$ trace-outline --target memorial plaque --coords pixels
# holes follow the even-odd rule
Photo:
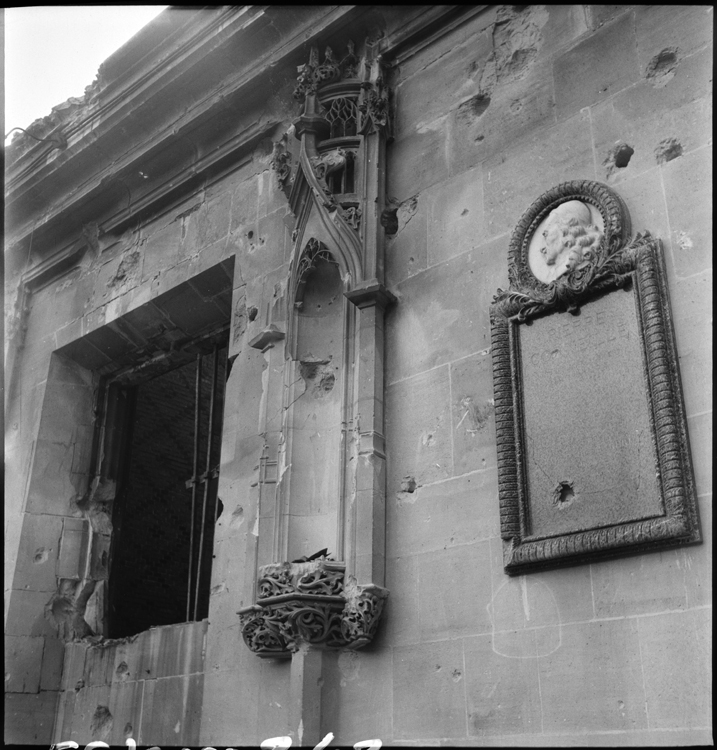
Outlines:
[[[540,197],[522,217],[510,242],[510,289],[498,291],[491,310],[501,524],[506,572],[512,574],[700,540],[696,500],[660,244],[647,233],[631,239],[627,209],[615,192],[598,183],[582,181],[562,184]]]

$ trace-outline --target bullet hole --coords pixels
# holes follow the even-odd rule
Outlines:
[[[427,447],[432,447],[435,445],[436,441],[433,433],[432,432],[423,435],[421,439],[422,444]]]
[[[248,317],[249,321],[254,321],[256,318],[258,313],[258,309],[256,307],[252,306],[248,308]]]
[[[615,166],[618,168],[623,168],[627,167],[634,152],[634,150],[628,144],[622,144],[615,155]]]
[[[124,734],[125,738],[130,738],[133,732],[133,727],[131,723],[127,722],[125,725],[124,730]]]
[[[387,208],[382,211],[380,219],[380,224],[384,227],[386,235],[391,236],[396,234],[398,230],[397,208]]]
[[[474,140],[477,142],[483,141],[485,137],[484,135],[478,135],[480,136],[476,136]]]
[[[113,288],[123,283],[134,276],[139,267],[141,256],[139,251],[134,251],[125,256],[120,263],[115,274],[105,285],[109,288]]]
[[[74,607],[73,603],[70,599],[63,597],[59,597],[52,603],[51,610],[52,615],[58,620],[63,620],[71,617],[74,613]]]
[[[514,100],[510,105],[509,109],[512,114],[516,114],[521,110],[523,106],[522,103],[518,100]]]
[[[36,564],[41,564],[47,561],[48,557],[49,557],[48,550],[43,547],[39,547],[36,551],[33,558],[33,562]]]
[[[674,47],[664,49],[650,60],[646,69],[645,77],[654,87],[659,88],[663,87],[674,77],[677,66],[677,55],[678,49]]]
[[[253,231],[250,230],[247,234],[248,239],[252,239],[254,235]]]
[[[328,394],[333,388],[335,383],[335,376],[333,372],[322,374],[321,378],[319,382],[319,389]]]
[[[322,363],[304,362],[300,362],[300,373],[302,378],[306,381],[312,380],[316,379],[319,366]]]
[[[401,480],[400,491],[395,494],[399,508],[406,504],[411,505],[415,503],[418,497],[416,493],[418,486],[416,480],[413,476],[407,475]]]
[[[461,216],[464,216],[468,214],[469,212],[469,210],[468,209],[464,209],[461,213]]]
[[[401,482],[401,491],[411,493],[415,492],[417,485],[415,478],[412,476],[405,476]]]
[[[677,245],[681,251],[689,251],[694,248],[694,244],[690,237],[684,232],[679,232],[677,235]]]
[[[122,661],[118,666],[115,672],[116,676],[121,679],[126,679],[129,675],[129,671],[128,666],[126,662]]]
[[[608,153],[603,162],[606,172],[606,176],[609,177],[613,175],[617,169],[623,169],[628,166],[631,158],[634,153],[634,149],[630,146],[622,141],[618,141]]]
[[[459,682],[462,678],[462,673],[459,669],[454,669],[452,673],[452,678],[455,683]]]
[[[574,491],[572,480],[562,480],[555,488],[553,496],[554,504],[561,508],[566,507],[571,504],[573,500],[577,497]]]
[[[300,362],[300,374],[306,385],[306,392],[312,394],[314,398],[321,398],[329,393],[333,390],[335,383],[335,375],[333,369],[328,361],[324,361],[310,362]]]
[[[85,683],[84,679],[79,679],[76,683],[74,688],[75,692],[79,692],[81,690],[85,687]]]
[[[683,153],[683,146],[674,138],[668,138],[662,140],[655,149],[656,160],[657,164],[662,164],[670,161],[682,155]]]
[[[482,93],[479,93],[461,104],[457,110],[457,116],[458,120],[471,121],[480,117],[487,109],[491,101],[490,97]]]
[[[230,523],[230,527],[235,528],[241,526],[244,520],[244,511],[242,506],[238,505],[232,513]]]

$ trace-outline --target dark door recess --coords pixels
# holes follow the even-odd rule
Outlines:
[[[207,618],[215,523],[221,512],[221,501],[217,498],[227,346],[215,343],[210,351],[197,351],[189,361],[143,382],[130,385],[115,383],[109,386],[105,430],[105,466],[118,482],[112,515],[113,524],[108,593],[108,636],[114,638],[131,636],[151,627]]]

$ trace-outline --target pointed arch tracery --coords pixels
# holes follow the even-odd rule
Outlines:
[[[267,354],[267,416],[261,425],[266,444],[260,470],[260,491],[265,523],[258,542],[252,606],[241,609],[243,639],[258,656],[287,656],[299,642],[322,648],[359,648],[373,638],[388,591],[383,588],[385,557],[385,449],[383,431],[383,312],[396,299],[383,285],[384,230],[380,219],[385,203],[385,147],[389,129],[387,91],[377,46],[368,39],[359,56],[349,41],[348,54],[338,62],[328,47],[322,64],[314,48],[307,64],[301,67],[295,96],[302,104],[302,113],[275,146],[272,164],[295,219],[287,288],[286,327],[272,323],[250,343]],[[294,607],[301,607],[311,621],[324,623],[316,636],[300,628],[293,617]],[[328,590],[316,588],[308,605],[303,575],[335,581]]]

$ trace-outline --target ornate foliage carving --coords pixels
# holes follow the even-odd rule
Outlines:
[[[375,585],[360,586],[351,578],[344,589],[345,564],[324,558],[304,563],[281,563],[260,567],[257,604],[239,611],[243,638],[248,647],[259,656],[271,658],[286,658],[303,642],[323,648],[359,648],[370,642],[377,629],[387,591]]]
[[[293,94],[295,99],[303,102],[308,94],[315,94],[319,87],[327,84],[349,79],[355,78],[357,74],[358,60],[355,55],[353,42],[349,41],[347,47],[347,53],[341,60],[337,61],[331,48],[327,46],[325,52],[323,62],[319,63],[319,52],[317,47],[311,47],[309,62],[298,67],[297,85]]]
[[[286,147],[285,137],[274,144],[271,165],[276,173],[279,184],[282,189],[286,189],[290,182],[292,167],[292,157]]]
[[[361,119],[359,131],[363,133],[373,132],[377,130],[387,129],[389,112],[387,91],[378,83],[374,86],[366,82],[363,86],[362,95],[358,104],[358,109],[361,114]]]
[[[349,206],[343,209],[343,214],[347,224],[357,231],[360,227],[362,214],[361,206]]]
[[[349,579],[346,586],[347,601],[343,613],[341,624],[342,635],[345,641],[350,647],[358,648],[371,641],[378,627],[387,594],[386,590],[376,586],[357,586],[355,579]]]
[[[490,309],[501,531],[504,542],[504,566],[509,574],[683,543],[700,541],[699,523],[683,405],[660,243],[646,232],[629,239],[629,220],[626,208],[618,196],[606,186],[591,182],[574,182],[562,184],[540,197],[521,219],[511,238],[509,261],[510,289],[498,292]],[[664,514],[652,518],[536,538],[531,536],[531,501],[527,479],[527,449],[523,409],[523,367],[521,359],[520,330],[532,318],[562,311],[577,312],[581,304],[616,289],[631,287],[635,295],[640,343],[643,353],[646,388],[658,471],[658,483]],[[601,239],[596,245],[585,239],[586,252],[575,253],[563,243],[566,261],[555,279],[542,281],[536,276],[543,273],[537,253],[550,257],[533,238],[537,230],[561,206],[572,200],[594,206],[602,220]]]
[[[324,181],[328,175],[345,166],[347,159],[347,155],[345,149],[337,148],[310,159],[317,178]]]

